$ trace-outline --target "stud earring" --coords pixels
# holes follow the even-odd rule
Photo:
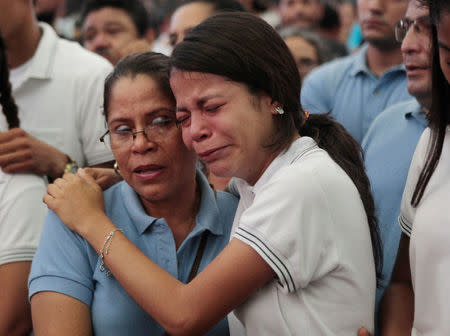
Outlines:
[[[281,106],[277,106],[275,109],[276,112],[281,115],[285,113],[285,112]]]

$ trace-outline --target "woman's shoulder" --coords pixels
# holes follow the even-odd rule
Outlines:
[[[131,189],[125,181],[121,181],[111,186],[105,190],[103,192],[103,196],[105,201],[105,205],[107,206],[111,204],[113,204],[119,201],[123,201],[123,194],[127,188],[127,186]]]
[[[339,207],[345,199],[346,204],[350,204],[356,206],[360,204],[360,197],[356,187],[348,176],[337,163],[332,160],[326,151],[318,148],[304,155],[297,160],[279,169],[259,192],[257,196],[266,199],[264,200],[272,199],[272,202],[285,203],[293,202],[299,206],[306,207],[310,207],[320,204],[327,204],[333,208]]]
[[[299,185],[326,184],[338,182],[347,179],[345,172],[340,168],[338,164],[334,162],[327,152],[322,149],[315,147],[284,166],[277,171],[272,178],[276,182],[292,186]]]
[[[221,217],[223,218],[228,217],[232,219],[234,216],[237,206],[239,202],[239,198],[232,194],[226,191],[214,190],[215,198],[217,207]]]
[[[238,203],[239,199],[237,196],[227,191],[217,190],[215,190],[215,194],[216,196],[217,202],[224,203],[232,203],[230,204]]]

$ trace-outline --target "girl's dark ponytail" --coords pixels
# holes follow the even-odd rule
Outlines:
[[[12,92],[11,85],[9,81],[9,73],[5,49],[5,45],[3,40],[0,35],[0,104],[10,129],[14,128],[19,127],[18,108],[12,96]]]

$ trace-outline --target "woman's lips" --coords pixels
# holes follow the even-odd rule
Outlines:
[[[156,178],[160,176],[164,171],[166,167],[158,165],[152,165],[143,165],[139,166],[133,170],[134,175],[140,180],[146,181],[155,179]]]
[[[199,158],[204,162],[207,163],[209,163],[219,158],[223,153],[223,151],[229,146],[222,146],[220,147],[219,147],[198,153]]]

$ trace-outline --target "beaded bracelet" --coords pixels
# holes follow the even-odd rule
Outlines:
[[[104,255],[108,255],[110,246],[115,233],[119,231],[123,233],[123,230],[119,229],[115,228],[117,229],[112,230],[106,237],[104,242],[100,250],[100,251],[99,255],[101,260],[100,271],[103,273],[106,269],[104,262]],[[111,276],[111,272],[107,269],[106,275],[107,277]]]

